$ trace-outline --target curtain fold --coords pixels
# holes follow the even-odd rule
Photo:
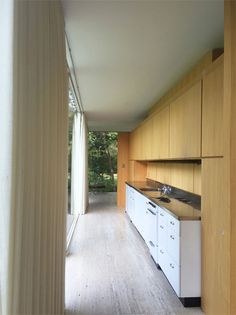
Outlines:
[[[12,171],[12,142],[13,132],[12,128],[13,118],[13,44],[14,1],[10,0],[8,1],[0,1],[0,49],[1,53],[0,64],[1,73],[0,80],[0,123],[1,137],[0,160],[0,314],[3,315],[8,314],[9,296],[8,292],[9,290],[10,275],[8,271],[10,251],[9,245],[10,239],[9,227],[11,216],[10,207],[11,203]]]
[[[2,0],[0,14],[1,26],[1,44],[0,121],[2,138],[0,154],[0,198],[1,202],[0,215],[0,288],[1,314],[5,315],[64,314],[64,288],[65,266],[67,187],[67,149],[68,85],[63,15],[60,1],[22,1]]]
[[[72,153],[72,170],[71,193],[71,200],[72,212],[76,215],[80,215],[85,214],[88,206],[88,166],[87,129],[87,124],[85,115],[82,113],[76,113],[74,116],[73,130]]]

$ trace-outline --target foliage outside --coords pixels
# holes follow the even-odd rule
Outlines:
[[[117,185],[117,132],[104,132],[90,131],[88,137],[88,157],[89,175],[88,173],[90,191],[98,191],[105,192],[116,191]]]

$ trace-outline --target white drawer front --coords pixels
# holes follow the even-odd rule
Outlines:
[[[180,239],[178,235],[174,233],[173,232],[172,230],[168,230],[167,245],[167,251],[170,257],[174,260],[177,265],[180,265]]]
[[[165,224],[167,223],[167,219],[168,215],[166,211],[160,208],[159,209],[158,214],[159,218],[159,222],[161,222]]]
[[[163,224],[165,223],[159,221],[158,224],[158,242],[160,247],[166,250],[167,248],[167,234],[168,232],[166,224]]]
[[[169,231],[170,229],[172,234],[176,234],[178,237],[180,234],[180,221],[174,218],[173,216],[169,215],[168,216],[167,223],[168,225]]]
[[[154,244],[152,241],[149,241],[148,245],[150,252],[151,255],[156,263],[160,263],[158,261],[158,245]]]
[[[167,253],[165,249],[162,249],[159,245],[158,254],[158,258],[159,264],[165,274],[165,270],[167,263]]]
[[[166,276],[173,288],[177,295],[180,296],[180,267],[170,258],[168,254],[166,256],[167,265],[166,263],[165,272]]]

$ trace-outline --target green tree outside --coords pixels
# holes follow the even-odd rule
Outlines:
[[[88,175],[89,179],[89,185],[90,191],[104,191],[102,192],[116,191],[117,185],[117,132],[106,132],[90,131],[88,135],[88,163],[89,171]]]

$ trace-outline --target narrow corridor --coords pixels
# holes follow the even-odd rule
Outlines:
[[[102,193],[90,195],[90,206],[88,214],[80,217],[73,238],[66,261],[66,315],[166,315],[198,315],[203,314],[199,308],[184,308],[178,299],[162,272],[157,269],[149,254],[148,250],[139,234],[122,211],[118,210],[115,205],[116,199],[115,193]]]

